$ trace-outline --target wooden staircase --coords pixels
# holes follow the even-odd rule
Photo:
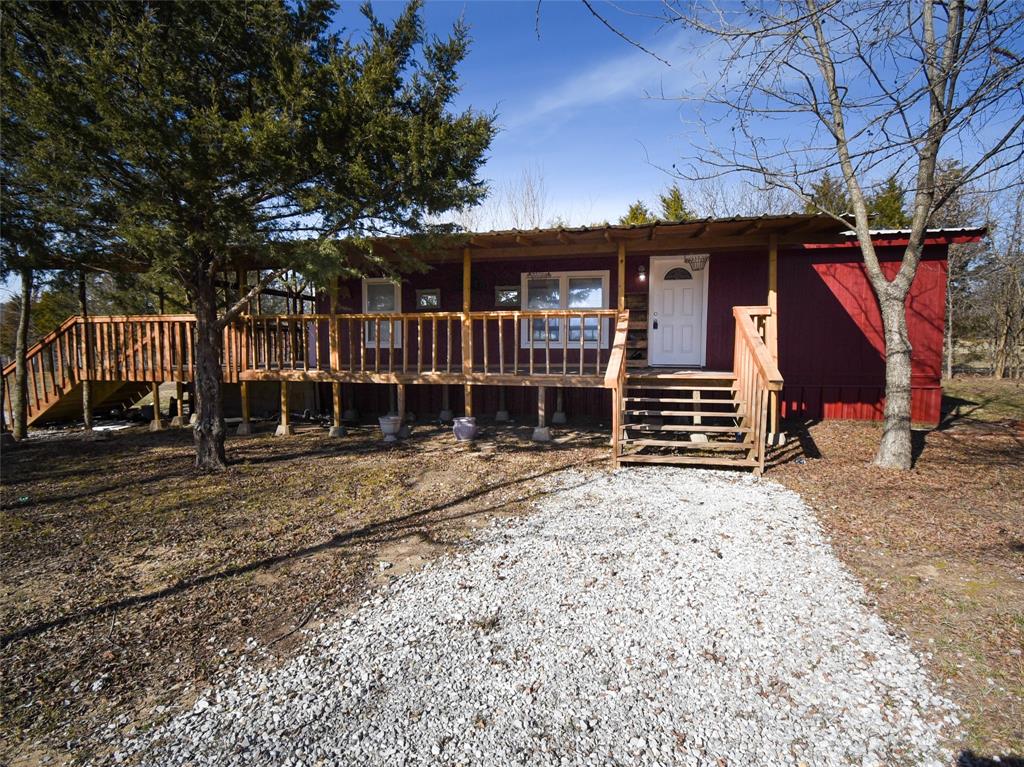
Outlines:
[[[27,421],[29,425],[81,417],[82,381],[91,381],[91,401],[94,408],[134,405],[151,391],[152,384],[170,380],[191,381],[191,343],[193,318],[186,315],[142,315],[123,317],[71,317],[26,351]],[[2,369],[4,415],[8,424],[13,421],[13,401],[16,366],[13,362]]]
[[[757,468],[759,464],[753,430],[746,422],[749,411],[748,403],[738,397],[736,381],[731,372],[688,371],[665,373],[627,372],[621,424],[619,461],[625,463],[684,463],[689,465],[730,466]]]
[[[769,436],[769,408],[777,407],[782,378],[765,342],[769,307],[733,307],[736,324],[733,371],[669,370],[628,365],[622,370],[616,391],[613,442],[614,464],[630,463],[671,464],[752,469],[757,475],[763,472]]]

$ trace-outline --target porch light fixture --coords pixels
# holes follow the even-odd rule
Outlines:
[[[692,271],[700,271],[704,269],[709,259],[709,254],[688,254],[683,257],[685,261]]]
[[[647,277],[646,270],[646,266],[642,264],[638,266],[638,279],[640,283],[646,282]]]

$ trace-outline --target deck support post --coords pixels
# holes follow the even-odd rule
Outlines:
[[[342,422],[342,393],[341,389],[342,385],[339,381],[332,383],[332,425],[329,430],[328,436],[333,438],[345,436],[346,432]]]
[[[150,424],[149,431],[159,431],[165,429],[167,426],[166,422],[161,419],[160,406],[159,382],[153,382],[152,387],[153,413],[153,419]]]
[[[555,411],[552,415],[551,423],[555,425],[563,425],[567,423],[566,415],[564,411],[564,387],[556,387],[556,402]]]
[[[290,436],[294,434],[294,430],[290,422],[288,406],[288,382],[283,380],[280,383],[280,397],[281,401],[280,408],[280,421],[275,431],[275,436]]]
[[[545,411],[546,401],[546,386],[537,386],[538,398],[538,424],[535,428],[532,435],[532,441],[547,442],[551,441],[551,434],[550,429],[546,424],[546,416]]]
[[[176,412],[170,422],[171,427],[181,427],[186,426],[188,422],[184,415],[184,404],[183,400],[184,394],[184,384],[179,380],[176,384]]]
[[[472,391],[472,386],[469,384],[464,384],[464,415],[470,418],[473,414]]]
[[[241,421],[238,426],[236,431],[236,435],[241,436],[247,436],[252,434],[248,382],[242,381],[240,384],[240,397]]]
[[[348,396],[346,400],[349,406],[342,412],[342,420],[354,423],[358,421],[359,417],[358,411],[355,407],[355,400],[354,396],[355,390],[353,385],[349,385],[348,390]]]
[[[387,416],[393,416],[398,415],[398,407],[396,399],[396,389],[398,385],[396,384],[388,387],[388,392],[389,402]]]
[[[442,408],[438,418],[441,423],[447,423],[453,421],[453,413],[450,406],[450,390],[448,385],[444,384],[441,386],[442,402]]]
[[[510,415],[506,403],[506,391],[504,386],[498,386],[498,409],[495,415],[495,422],[508,422],[510,419]]]
[[[403,439],[409,437],[411,433],[411,429],[406,422],[406,384],[395,384],[397,406],[397,414],[400,420],[400,425],[398,437]]]

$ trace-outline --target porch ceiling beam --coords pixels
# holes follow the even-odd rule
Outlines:
[[[711,236],[695,242],[690,235],[680,236],[661,232],[654,241],[633,238],[624,240],[631,243],[630,252],[638,255],[661,253],[667,251],[703,251],[716,248],[741,249],[751,249],[763,253],[767,244],[764,233],[745,236]],[[473,249],[473,262],[523,259],[545,257],[570,257],[600,255],[614,256],[617,251],[617,239],[614,243],[599,239],[590,242],[574,244],[548,243],[528,246],[502,245],[486,249]],[[824,234],[810,239],[786,232],[778,235],[778,246],[793,245],[803,245],[809,242],[831,245],[849,242],[846,238]],[[461,262],[462,256],[461,251],[436,251],[421,258],[429,263]]]
[[[701,237],[708,231],[709,227],[709,223],[705,223],[696,231],[690,235],[690,239],[696,239]]]
[[[492,244],[478,237],[470,237],[468,243],[473,246],[480,248],[488,248],[492,247]]]
[[[741,236],[760,229],[762,225],[762,220],[756,220],[747,224],[736,233]]]

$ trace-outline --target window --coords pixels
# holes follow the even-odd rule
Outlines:
[[[522,306],[526,311],[590,309],[603,309],[608,307],[608,285],[609,273],[605,271],[528,274],[522,275]],[[533,319],[528,333],[524,332],[521,340],[524,348],[540,345],[560,346],[563,342],[561,320]],[[578,348],[582,340],[584,346],[595,346],[598,339],[598,317],[586,318],[584,326],[580,327],[580,318],[569,318],[567,344],[571,348]],[[602,349],[609,347],[610,323],[606,319],[601,330]]]
[[[495,307],[504,308],[510,307],[515,308],[519,308],[521,304],[521,290],[520,286],[512,285],[514,286],[495,286]]]
[[[363,313],[396,313],[400,311],[401,301],[401,288],[400,283],[384,278],[364,278],[362,283],[363,287]],[[368,348],[377,348],[376,329],[377,323],[373,321],[367,321],[365,330],[366,344]],[[391,346],[390,336],[392,323],[382,321],[380,325],[380,347],[385,348]],[[401,348],[401,328],[399,323],[395,323],[395,331],[394,348]]]
[[[664,280],[692,280],[692,275],[690,271],[682,267],[676,267],[669,270],[665,275]]]
[[[440,308],[440,289],[425,289],[416,291],[416,306],[417,310],[426,311],[438,311]]]

